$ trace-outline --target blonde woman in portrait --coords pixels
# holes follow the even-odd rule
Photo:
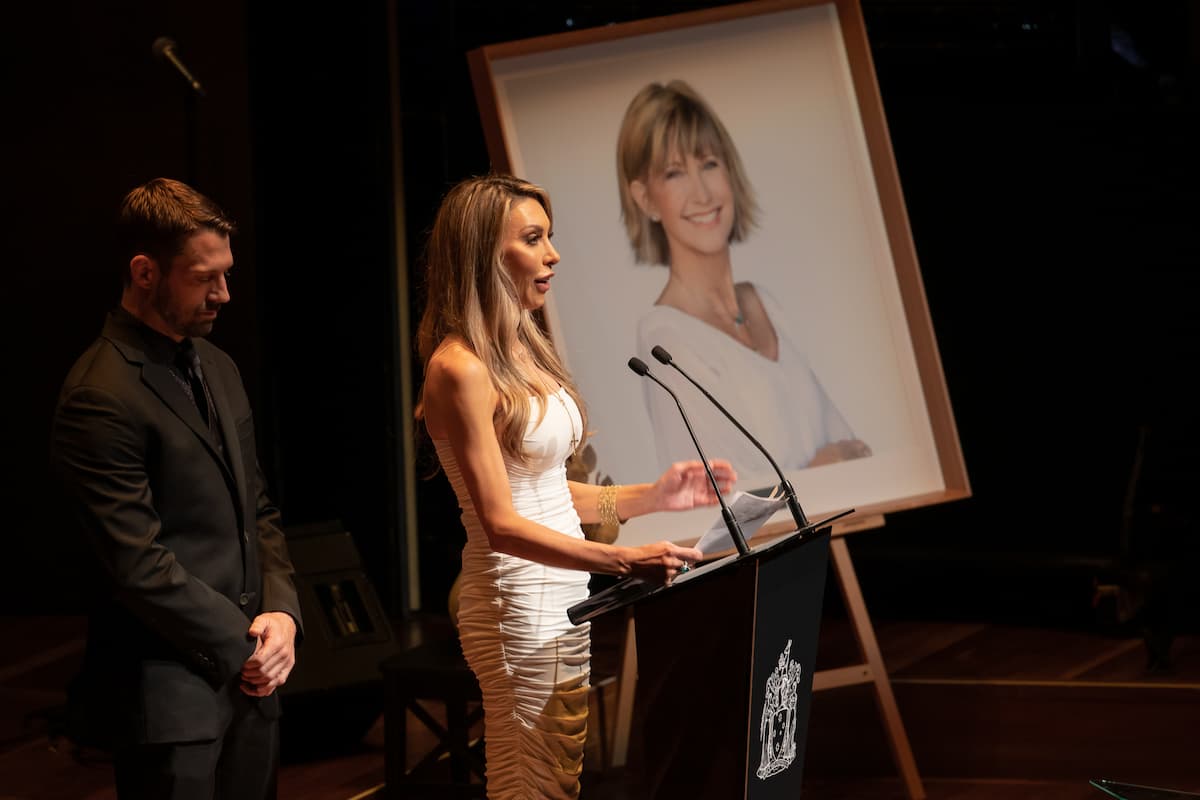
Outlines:
[[[870,448],[858,438],[822,387],[788,328],[787,313],[762,284],[735,281],[731,245],[748,237],[759,212],[737,150],[721,121],[689,84],[676,80],[646,85],[628,105],[618,136],[617,163],[623,221],[637,262],[668,267],[667,280],[654,305],[638,322],[638,355],[652,365],[651,348],[660,345],[771,450],[783,469],[801,469],[870,455]],[[764,470],[763,456],[689,383],[669,367],[655,372],[678,393],[707,449],[722,453],[743,475]],[[644,390],[660,462],[668,463],[695,450],[670,396],[646,380]]]
[[[426,249],[426,304],[417,337],[425,374],[418,411],[460,505],[467,539],[462,555],[457,621],[463,652],[483,691],[488,798],[575,798],[579,794],[586,726],[590,649],[588,624],[572,625],[566,610],[588,597],[590,572],[639,578],[667,584],[702,553],[667,541],[628,547],[585,539],[580,523],[615,524],[632,516],[716,504],[717,498],[700,461],[675,462],[653,483],[606,487],[569,481],[565,462],[586,441],[587,415],[577,388],[532,314],[545,304],[560,257],[553,243],[551,200],[542,188],[506,175],[489,175],[462,181],[447,193],[437,214]],[[723,492],[737,479],[727,461],[711,462]]]

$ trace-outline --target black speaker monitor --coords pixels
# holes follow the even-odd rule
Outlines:
[[[302,758],[358,744],[383,711],[384,695],[380,663],[399,650],[392,626],[366,574],[352,537],[337,520],[288,527],[285,532],[295,572],[294,577],[304,623],[304,638],[297,651],[297,663],[281,692],[285,700],[281,734],[285,760]]]

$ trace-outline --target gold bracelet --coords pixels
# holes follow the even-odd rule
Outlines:
[[[615,527],[622,523],[617,514],[616,500],[619,485],[608,485],[600,487],[598,495],[597,506],[599,520],[602,525]]]

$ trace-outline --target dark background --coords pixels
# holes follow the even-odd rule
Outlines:
[[[49,423],[59,383],[119,295],[107,238],[119,198],[133,185],[162,174],[191,181],[239,220],[233,300],[211,337],[239,362],[254,405],[264,469],[289,526],[338,518],[352,534],[384,603],[399,616],[408,592],[419,588],[424,610],[443,612],[463,536],[451,494],[442,478],[417,482],[420,587],[404,584],[404,471],[429,472],[429,454],[402,435],[398,289],[409,288],[413,322],[419,310],[418,251],[441,194],[454,182],[489,167],[465,60],[465,51],[480,45],[716,5],[680,2],[406,2],[327,5],[74,0],[57,4],[18,2],[3,26],[3,161],[5,397],[3,507],[9,543],[0,567],[4,614],[80,612],[80,554],[46,469]],[[864,0],[863,9],[935,329],[974,494],[969,500],[892,515],[884,527],[849,539],[874,615],[1008,619],[1077,626],[1127,623],[1142,604],[1184,626],[1195,621],[1196,367],[1200,363],[1196,223],[1196,80],[1200,54],[1200,5],[1196,2],[889,2]],[[150,53],[162,34],[176,38],[181,56],[209,92],[191,99],[181,78]],[[393,125],[388,59],[394,31],[399,127]]]

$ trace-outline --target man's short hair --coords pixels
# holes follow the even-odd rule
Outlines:
[[[172,260],[180,253],[187,238],[203,229],[211,230],[228,237],[236,231],[236,225],[213,201],[184,183],[166,178],[156,178],[130,191],[122,201],[117,225],[119,253],[123,259],[123,279],[126,286],[130,283],[129,262],[135,255],[144,254],[156,260],[163,271],[169,270]]]

